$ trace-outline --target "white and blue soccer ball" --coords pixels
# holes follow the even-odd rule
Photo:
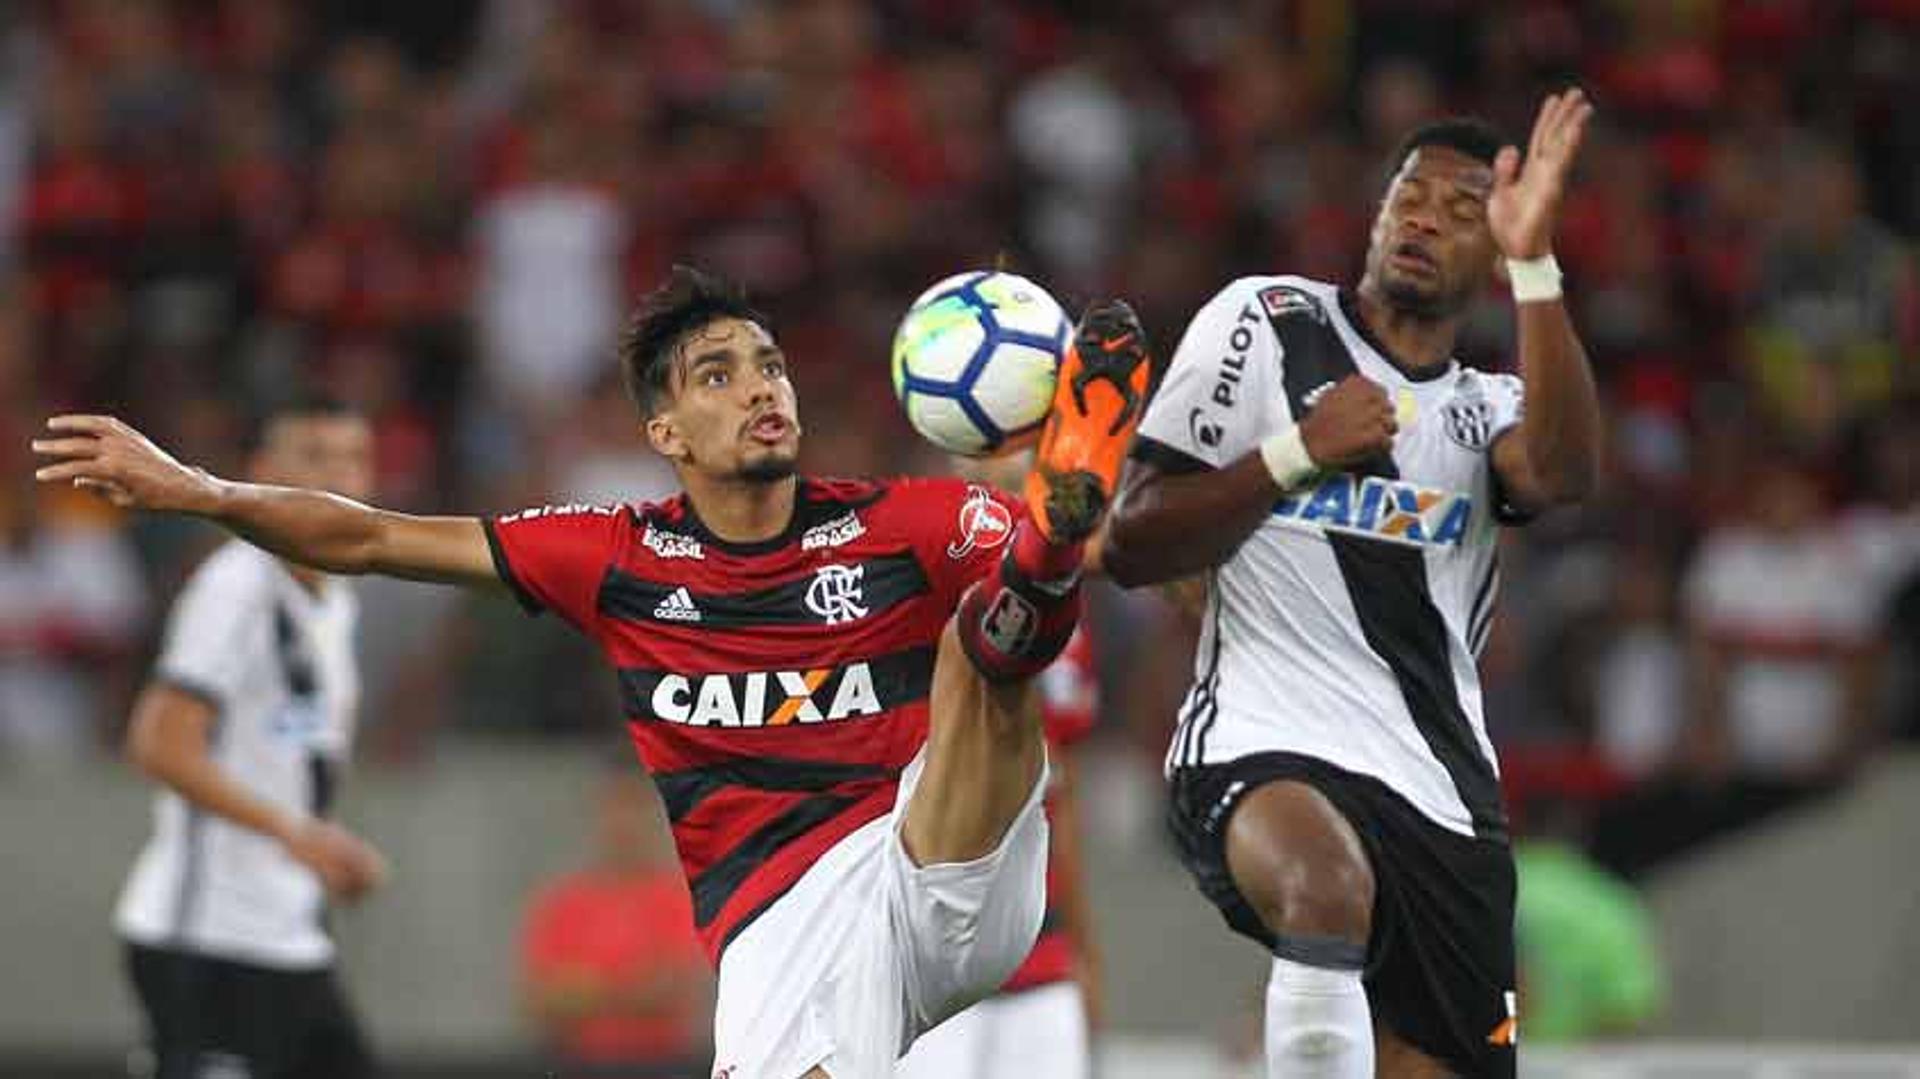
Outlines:
[[[965,456],[987,456],[1021,443],[1023,437],[1037,431],[1050,407],[1061,361],[1073,328],[1062,307],[1043,289],[1024,277],[1004,272],[978,271],[954,275],[933,285],[914,301],[896,331],[892,347],[892,385],[914,429],[941,449]]]

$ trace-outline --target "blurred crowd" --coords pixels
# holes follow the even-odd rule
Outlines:
[[[1609,411],[1611,463],[1603,497],[1509,537],[1503,613],[1487,653],[1488,705],[1522,817],[1570,824],[1626,872],[1657,862],[1682,815],[1704,834],[1845,781],[1887,738],[1920,734],[1920,303],[1912,246],[1920,218],[1920,5],[1910,0],[1192,0],[1177,4],[811,0],[530,0],[294,3],[289,0],[0,0],[0,763],[88,759],[113,742],[167,597],[211,536],[191,522],[118,519],[93,501],[28,483],[27,435],[52,410],[118,411],[188,461],[231,468],[247,409],[300,386],[323,386],[365,407],[377,425],[380,501],[413,511],[493,511],[536,502],[651,498],[672,490],[672,474],[641,447],[609,360],[626,305],[674,260],[734,276],[766,307],[795,362],[813,469],[879,474],[944,467],[909,436],[882,371],[892,325],[918,290],[953,271],[998,263],[1039,278],[1071,306],[1115,292],[1131,298],[1164,349],[1213,290],[1253,271],[1355,279],[1387,152],[1415,124],[1452,112],[1481,112],[1522,140],[1541,92],[1577,80],[1602,108],[1557,245]],[[614,700],[579,644],[499,602],[368,583],[369,742],[382,757],[418,761],[445,728],[552,734],[609,729]],[[1150,598],[1108,595],[1100,603],[1108,679],[1129,682],[1103,726],[1150,769],[1164,743],[1188,660],[1174,618]],[[1511,367],[1508,305],[1490,293],[1463,349],[1480,366]]]

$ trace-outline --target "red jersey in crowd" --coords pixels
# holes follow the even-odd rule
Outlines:
[[[728,942],[839,840],[893,808],[900,774],[925,742],[930,684],[938,641],[963,592],[999,558],[1020,512],[1008,496],[957,480],[840,481],[801,479],[792,522],[780,536],[750,545],[722,541],[703,525],[684,496],[640,507],[558,507],[498,517],[485,522],[499,572],[530,610],[552,609],[594,640],[617,670],[632,737],[661,794],[690,889],[695,927],[715,962]]]
[[[543,889],[528,912],[521,942],[523,969],[534,980],[548,981],[570,972],[583,972],[614,983],[641,984],[653,979],[696,976],[706,960],[691,928],[690,904],[685,883],[670,871],[622,875],[587,872],[572,874]],[[605,1014],[577,1019],[564,1030],[555,1048],[577,1061],[674,1061],[692,1058],[701,1051],[707,1017],[692,1013],[655,1015]]]

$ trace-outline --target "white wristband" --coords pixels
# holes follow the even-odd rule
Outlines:
[[[1562,295],[1562,276],[1555,257],[1550,253],[1542,257],[1526,260],[1507,259],[1506,265],[1513,298],[1516,303],[1544,302],[1559,299]]]
[[[1258,451],[1268,471],[1278,486],[1285,492],[1301,486],[1320,470],[1307,451],[1299,426],[1295,425],[1280,433],[1268,437],[1259,444]]]

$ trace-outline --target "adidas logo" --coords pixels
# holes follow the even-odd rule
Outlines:
[[[653,617],[658,620],[686,622],[701,622],[701,613],[692,600],[686,587],[678,587],[656,606],[653,612]]]

